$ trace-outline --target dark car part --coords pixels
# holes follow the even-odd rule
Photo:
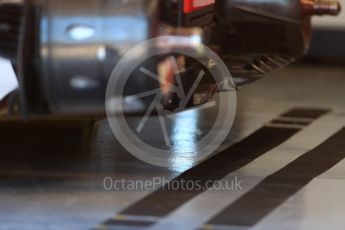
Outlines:
[[[219,0],[217,6],[217,26],[215,39],[214,43],[219,46],[221,55],[228,65],[238,84],[242,85],[256,80],[276,69],[289,64],[304,54],[308,50],[311,37],[311,16],[316,15],[337,15],[341,9],[338,1],[330,0],[287,0],[283,1],[271,0],[260,1],[254,0]]]

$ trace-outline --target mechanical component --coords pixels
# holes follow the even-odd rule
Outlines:
[[[22,15],[23,13],[23,9],[20,1],[8,0],[2,0],[0,3],[0,55],[3,57],[14,60],[13,59],[16,55],[18,53],[19,41],[20,34],[23,23],[23,19]]]
[[[35,6],[36,15],[39,17],[36,22],[38,27],[38,33],[36,49],[37,54],[37,83],[41,88],[37,91],[43,93],[36,98],[43,98],[48,111],[59,113],[101,113],[104,109],[104,94],[108,78],[117,62],[126,51],[134,45],[152,37],[154,32],[158,2],[152,0],[148,5],[145,0],[119,1],[107,1],[89,0],[85,1],[53,0],[47,0]],[[133,88],[140,87],[145,87],[145,82],[138,80],[131,83]],[[32,105],[39,103],[34,101],[28,103]]]
[[[337,15],[339,14],[341,10],[341,6],[339,1],[337,0],[302,0],[301,3],[302,9],[302,13],[305,15],[320,15],[318,16],[327,15]]]
[[[276,69],[289,64],[304,54],[308,50],[311,36],[311,27],[310,16],[315,15],[323,15],[327,14],[334,15],[339,13],[340,9],[340,5],[338,1],[316,0],[294,0],[286,1],[267,0],[263,1],[251,0],[221,0],[217,2],[217,28],[214,43],[217,47],[220,43],[220,52],[227,63],[238,84],[242,85],[259,79],[266,74]]]
[[[54,113],[63,114],[96,114],[104,112],[104,96],[107,82],[115,65],[126,51],[138,43],[160,35],[175,35],[174,39],[168,40],[163,44],[156,44],[163,49],[176,46],[184,46],[196,50],[201,42],[210,46],[225,60],[238,86],[251,82],[278,68],[286,65],[305,53],[309,45],[311,33],[310,19],[311,15],[337,14],[340,10],[340,3],[335,0],[210,0],[106,0],[102,1],[96,0],[71,1],[67,0],[0,0],[0,55],[11,59],[16,68],[20,82],[21,110],[25,115]],[[157,86],[139,77],[134,77],[129,83],[128,96],[138,89],[147,90]],[[199,101],[203,103],[216,91],[212,82],[205,81],[199,92],[203,95]],[[182,56],[185,72],[180,73],[188,86],[193,79],[188,77],[196,64]],[[145,64],[158,69],[167,57],[162,57]],[[163,72],[164,77],[170,75]]]

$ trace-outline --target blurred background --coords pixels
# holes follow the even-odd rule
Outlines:
[[[314,17],[313,20],[314,31],[313,38],[310,51],[308,56],[309,60],[315,60],[327,62],[340,62],[345,60],[345,12],[343,9],[339,16],[335,17],[323,16],[325,17]],[[343,0],[341,2],[344,7],[345,1]]]

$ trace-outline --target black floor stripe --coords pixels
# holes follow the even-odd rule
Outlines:
[[[183,180],[188,181],[200,181],[203,186],[206,186],[206,182],[211,180],[213,181],[218,180],[249,163],[263,154],[268,151],[279,145],[299,131],[297,128],[289,128],[263,127],[239,143],[209,159],[199,165],[184,173],[169,183],[172,184]],[[169,190],[167,185],[165,186],[146,197],[132,206],[128,208],[121,213],[123,215],[143,215],[161,217],[165,216],[186,202],[204,191],[202,189],[185,191],[181,189],[179,190]]]
[[[207,225],[215,225],[230,226],[244,226],[249,227],[253,226],[305,186],[313,179],[333,167],[345,158],[345,129],[342,129],[322,144],[314,149],[306,153],[277,172],[268,177],[254,188],[213,218]]]
[[[169,183],[170,185],[183,180],[201,181],[202,185],[206,185],[206,182],[220,180],[230,173],[239,169],[262,155],[268,151],[278,146],[290,138],[299,131],[302,129],[298,128],[269,127],[264,126],[243,140],[224,151],[210,158],[204,162],[187,171]],[[170,186],[165,186],[149,195],[120,213],[122,215],[137,215],[163,217],[167,215],[194,197],[201,193],[206,189],[193,190],[189,191],[177,190],[172,191],[165,188]],[[329,111],[325,110],[311,110],[319,112],[317,117],[316,115],[308,109],[294,109],[284,115],[291,113],[293,114],[297,111],[302,114],[303,112],[308,115],[313,113],[315,119]]]
[[[316,119],[323,115],[325,112],[325,110],[324,109],[320,109],[314,108],[316,109],[311,109],[295,108],[281,115],[281,117],[297,118],[301,118],[308,119],[308,118],[312,119]]]
[[[259,129],[252,134],[236,144],[187,171],[182,174],[168,183],[168,185],[161,188],[145,197],[141,200],[117,214],[123,216],[131,216],[156,217],[158,218],[165,217],[179,207],[206,190],[206,185],[213,186],[208,181],[216,181],[221,179],[251,162],[265,153],[282,144],[309,124],[292,127],[286,127],[272,126],[271,123]],[[276,118],[287,118],[291,119],[296,118],[302,118],[314,120],[329,112],[329,110],[315,109],[293,109]],[[174,187],[173,184],[183,181],[197,181],[202,185],[203,189],[193,190],[170,190],[166,188]],[[117,225],[108,225],[105,221],[101,226],[109,226],[114,227]]]
[[[104,225],[108,227],[115,226],[124,226],[131,227],[129,226],[136,227],[148,227],[154,224],[154,222],[148,221],[137,221],[119,220],[109,220],[105,222]]]
[[[310,124],[312,122],[300,121],[289,121],[276,119],[276,120],[271,121],[272,124],[276,124],[289,125],[302,125],[302,126],[304,125],[305,126]]]

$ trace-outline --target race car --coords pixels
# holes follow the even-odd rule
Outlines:
[[[176,39],[168,40],[161,49],[183,46],[187,49],[198,50],[200,45],[206,45],[222,59],[231,73],[236,89],[261,78],[272,71],[291,63],[307,51],[311,35],[311,17],[315,15],[337,15],[340,11],[340,2],[335,0],[160,0],[43,0],[0,0],[0,56],[11,60],[15,68],[20,83],[19,94],[19,110],[25,117],[47,114],[102,114],[105,110],[105,93],[108,81],[115,66],[130,49],[144,41],[161,36],[171,36]],[[161,56],[148,61],[146,65],[151,66],[160,79],[155,83],[142,77],[134,76],[128,83],[127,96],[157,87],[167,95],[162,103],[165,108],[173,110],[178,102],[175,95],[168,92],[167,85],[176,83],[173,77],[173,64],[168,57]],[[182,82],[188,88],[194,80],[192,72],[198,63],[183,55],[175,55]],[[192,106],[204,103],[218,91],[223,90],[216,86],[212,80],[205,79],[198,87],[194,96],[200,100],[190,100],[187,105]]]

